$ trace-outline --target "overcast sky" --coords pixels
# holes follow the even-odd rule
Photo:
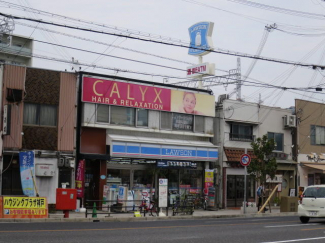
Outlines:
[[[321,0],[273,0],[249,1],[250,6],[241,3],[246,2],[241,0],[123,0],[116,1],[106,0],[58,0],[54,1],[34,0],[0,0],[1,13],[43,20],[113,33],[131,34],[120,30],[139,31],[143,39],[146,32],[153,36],[160,36],[165,39],[157,38],[153,40],[168,42],[177,40],[182,44],[189,42],[188,27],[200,21],[215,22],[212,38],[215,50],[228,50],[232,53],[239,52],[254,56],[262,48],[261,56],[266,58],[320,65],[324,65],[325,47],[325,30],[323,16],[325,20],[325,2]],[[188,56],[188,49],[126,38],[75,30],[23,20],[16,20],[14,34],[34,38],[34,54],[67,61],[76,60],[80,63],[93,64],[104,68],[88,67],[76,64],[75,68],[91,72],[107,74],[158,82],[163,82],[164,78],[156,75],[169,76],[169,83],[183,82],[186,77],[186,67],[198,62],[198,57]],[[242,97],[245,101],[257,102],[260,94],[263,104],[286,108],[294,105],[294,98],[311,100],[317,102],[323,102],[325,96],[324,91],[316,94],[275,88],[259,87],[263,84],[285,87],[314,87],[324,83],[325,70],[303,67],[258,60],[242,88]],[[237,69],[237,56],[211,53],[203,57],[204,62],[215,63],[216,75],[226,75],[230,69]],[[71,71],[71,64],[34,58],[32,66],[49,69]],[[32,13],[21,7],[28,7],[51,13],[81,20],[78,23],[65,19]],[[211,87],[217,99],[218,95],[232,92],[236,86],[223,84]],[[38,42],[43,41],[115,56],[109,57],[55,46]],[[241,72],[244,77],[253,59],[241,57]],[[175,68],[179,70],[118,59],[120,57]],[[144,75],[108,70],[115,68],[154,75]],[[86,20],[116,28],[116,30],[87,24]],[[264,26],[277,25],[277,29],[267,33]],[[58,32],[54,33],[39,28],[43,28]],[[221,79],[223,83],[234,80]],[[237,94],[233,94],[230,98],[235,99]],[[255,3],[267,5],[263,7]],[[112,43],[114,47],[107,46]]]

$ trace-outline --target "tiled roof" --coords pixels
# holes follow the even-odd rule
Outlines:
[[[241,157],[245,150],[243,149],[224,148],[224,151],[226,155],[228,163],[229,162],[240,162]],[[257,157],[254,155],[252,150],[248,150],[247,152],[251,157],[253,159]]]

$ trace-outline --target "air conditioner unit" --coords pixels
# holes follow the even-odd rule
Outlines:
[[[294,115],[286,115],[286,117],[285,115],[283,119],[284,123],[284,127],[286,128],[289,128],[296,127],[296,116]]]

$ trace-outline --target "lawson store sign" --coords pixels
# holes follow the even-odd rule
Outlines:
[[[128,157],[140,157],[144,158],[165,159],[184,159],[194,161],[214,161],[218,160],[218,148],[194,147],[189,147],[166,145],[161,145],[141,143],[141,144],[122,142],[112,142],[111,147],[110,153],[111,156]]]

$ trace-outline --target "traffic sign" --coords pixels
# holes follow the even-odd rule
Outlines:
[[[250,155],[246,154],[243,154],[241,157],[240,162],[242,166],[248,166],[250,164],[251,160],[251,159]]]

